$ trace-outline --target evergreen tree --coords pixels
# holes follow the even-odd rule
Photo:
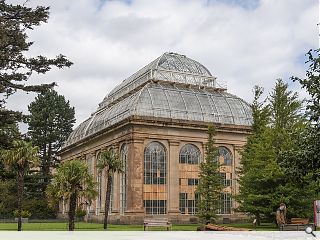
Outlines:
[[[292,170],[294,165],[291,161],[291,159],[283,157],[285,152],[291,152],[297,150],[297,138],[306,133],[307,121],[302,111],[302,101],[298,99],[298,94],[288,90],[288,84],[286,84],[281,80],[277,80],[274,90],[270,96],[270,108],[272,113],[271,122],[273,148],[275,149],[275,158],[281,169],[284,174],[282,179],[274,195],[273,202],[273,206],[277,206],[282,202],[286,203],[288,211],[287,217],[310,217],[312,212],[312,199],[314,196],[314,189],[309,183],[310,179],[306,174],[298,176],[299,175],[292,175]]]
[[[288,216],[309,216],[311,208],[310,205],[310,197],[314,196],[314,190],[311,185],[303,185],[308,181],[306,176],[301,176],[290,174],[292,170],[292,163],[289,158],[284,158],[282,153],[290,151],[296,148],[296,136],[300,136],[305,130],[307,125],[306,120],[302,114],[302,102],[298,99],[298,95],[288,90],[288,85],[281,80],[277,80],[275,87],[268,99],[270,103],[262,102],[259,103],[259,99],[262,93],[261,88],[255,87],[255,97],[252,106],[253,118],[252,135],[250,135],[242,153],[239,183],[240,183],[239,194],[236,198],[240,204],[238,210],[244,212],[254,215],[258,220],[263,216],[271,219],[276,209],[282,201],[286,203],[288,208]]]
[[[29,1],[25,1],[23,5],[17,5],[9,4],[4,0],[0,0],[0,87],[0,133],[4,131],[3,127],[10,123],[20,121],[23,119],[21,112],[14,111],[5,108],[6,97],[7,98],[18,90],[29,92],[41,92],[53,87],[55,83],[50,84],[30,85],[25,84],[34,73],[39,74],[44,74],[50,70],[53,66],[60,68],[71,66],[72,63],[66,59],[63,55],[59,55],[55,58],[49,59],[43,56],[30,57],[28,54],[29,48],[32,46],[33,42],[28,41],[28,32],[34,29],[34,27],[46,22],[49,16],[49,8],[47,7],[39,6],[35,8],[27,7],[26,5]],[[4,137],[7,135],[3,135],[0,139],[0,148],[9,141]]]
[[[302,111],[302,101],[298,97],[298,93],[288,90],[288,84],[285,84],[280,78],[276,82],[275,87],[273,91],[269,97],[269,104],[271,116],[271,123],[273,143],[273,147],[275,148],[277,161],[279,162],[279,153],[287,149],[292,149],[293,145],[293,136],[299,131],[303,131],[306,126],[306,120],[303,116]]]
[[[278,185],[282,175],[275,160],[275,153],[272,144],[271,131],[269,127],[271,117],[269,106],[265,104],[265,101],[260,101],[263,90],[261,87],[255,86],[254,91],[254,100],[251,106],[253,119],[252,130],[252,134],[248,137],[247,142],[241,154],[241,166],[239,169],[239,194],[234,198],[239,202],[240,206],[237,210],[246,213],[256,216],[255,217],[259,226],[261,217],[266,215],[270,217],[270,215],[273,211],[272,200],[274,191]]]
[[[292,77],[292,81],[298,81],[302,86],[302,88],[306,89],[309,94],[310,98],[306,107],[307,111],[307,116],[310,121],[310,123],[305,133],[299,135],[296,141],[296,146],[295,151],[288,152],[283,156],[290,158],[290,160],[295,167],[291,169],[293,174],[304,175],[311,174],[313,181],[317,182],[317,191],[320,192],[320,120],[320,64],[319,49],[317,50],[311,50],[307,53],[308,57],[308,61],[309,67],[306,73],[306,78],[302,79],[297,77]]]
[[[215,146],[215,139],[214,141],[215,133],[215,129],[211,124],[208,128],[208,141],[206,144],[206,157],[205,162],[200,163],[199,181],[199,185],[197,186],[196,193],[200,195],[197,203],[198,207],[198,215],[201,220],[206,223],[215,223],[217,216],[217,214],[222,205],[221,202],[221,196],[223,192],[224,187],[222,182],[222,178],[220,174],[220,165],[218,159],[218,150]]]
[[[320,75],[319,77],[320,69],[319,50],[314,51],[310,50],[307,54],[309,58],[309,68],[307,71],[305,80],[296,77],[292,77],[292,81],[297,81],[306,89],[310,96],[306,108],[306,116],[309,121],[305,128],[292,134],[293,143],[291,148],[285,150],[280,153],[279,158],[287,177],[287,183],[280,190],[286,199],[291,205],[291,209],[297,216],[312,217],[312,202],[320,197],[320,142]]]
[[[44,190],[50,179],[50,168],[55,167],[58,162],[56,154],[64,142],[72,131],[72,128],[75,121],[75,112],[73,107],[71,107],[69,101],[65,100],[64,96],[60,95],[54,90],[50,90],[38,95],[33,103],[31,103],[28,108],[31,114],[28,120],[29,128],[29,134],[32,140],[32,142],[40,148],[41,162],[41,169],[44,179]]]

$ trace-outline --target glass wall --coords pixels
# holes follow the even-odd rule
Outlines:
[[[198,196],[194,193],[198,184],[199,178],[198,173],[199,175],[199,165],[201,158],[201,154],[199,149],[195,145],[191,144],[186,144],[181,148],[179,156],[179,207],[181,214],[196,214],[197,210],[197,200]]]
[[[157,142],[152,142],[146,146],[144,153],[144,205],[146,214],[166,214],[167,210],[167,162],[166,149],[161,143]]]
[[[120,151],[120,158],[123,164],[123,171],[120,175],[120,212],[122,215],[125,211],[127,207],[127,194],[128,176],[128,143],[127,145],[126,143],[122,145]]]

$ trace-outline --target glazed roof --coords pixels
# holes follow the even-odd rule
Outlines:
[[[225,92],[224,89],[218,88],[215,79],[205,67],[196,61],[179,54],[173,53],[166,53],[161,56],[125,80],[109,93],[100,104],[96,112],[91,115],[91,117],[82,123],[72,132],[64,146],[66,147],[119,122],[132,116],[141,116],[196,121],[219,123],[246,126],[250,126],[252,121],[250,106],[245,101],[234,95]]]

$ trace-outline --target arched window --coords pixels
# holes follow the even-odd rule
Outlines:
[[[124,144],[121,146],[120,153],[120,158],[123,164],[123,171],[120,176],[120,213],[124,213],[126,209],[127,205],[127,189],[128,181],[127,177],[128,173],[128,144]]]
[[[220,163],[224,165],[231,166],[233,161],[233,157],[231,152],[228,148],[221,146],[219,147],[218,148],[219,156],[218,156]]]
[[[145,148],[144,157],[144,205],[146,214],[166,214],[167,204],[167,188],[166,184],[167,172],[167,165],[166,150],[164,146],[158,142],[152,142]]]
[[[181,149],[179,157],[179,161],[180,163],[193,164],[199,164],[200,160],[200,152],[198,148],[194,145],[190,144],[185,144]]]
[[[201,157],[200,151],[195,145],[191,144],[186,144],[181,148],[179,156],[179,209],[182,214],[197,214],[197,200],[198,196],[195,192],[199,181],[199,165]]]
[[[165,149],[163,145],[157,142],[152,142],[145,148],[144,159],[144,184],[166,184],[166,153]]]

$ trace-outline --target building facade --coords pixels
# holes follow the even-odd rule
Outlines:
[[[124,172],[120,174],[115,174],[112,189],[112,198],[110,210],[110,221],[120,223],[142,222],[144,218],[164,216],[175,222],[190,222],[197,221],[196,215],[197,209],[195,191],[198,183],[199,165],[205,158],[205,144],[207,140],[207,126],[212,123],[216,129],[216,143],[219,150],[219,160],[221,164],[221,174],[224,180],[225,189],[222,195],[223,201],[220,211],[221,216],[225,219],[230,219],[238,217],[233,210],[236,206],[236,202],[232,200],[232,196],[236,194],[238,189],[236,170],[239,166],[239,151],[243,146],[249,133],[252,120],[250,107],[245,101],[236,96],[231,94],[217,84],[216,79],[203,65],[183,55],[172,53],[165,53],[125,80],[109,93],[99,105],[97,111],[75,129],[60,152],[61,160],[65,161],[76,158],[80,158],[87,162],[89,169],[98,183],[97,190],[99,194],[96,200],[90,205],[82,201],[88,213],[88,217],[97,221],[103,219],[106,184],[106,178],[105,173],[99,174],[96,167],[100,152],[104,149],[112,147],[118,153],[124,164]],[[67,211],[66,204],[61,204],[60,210],[62,214]]]

